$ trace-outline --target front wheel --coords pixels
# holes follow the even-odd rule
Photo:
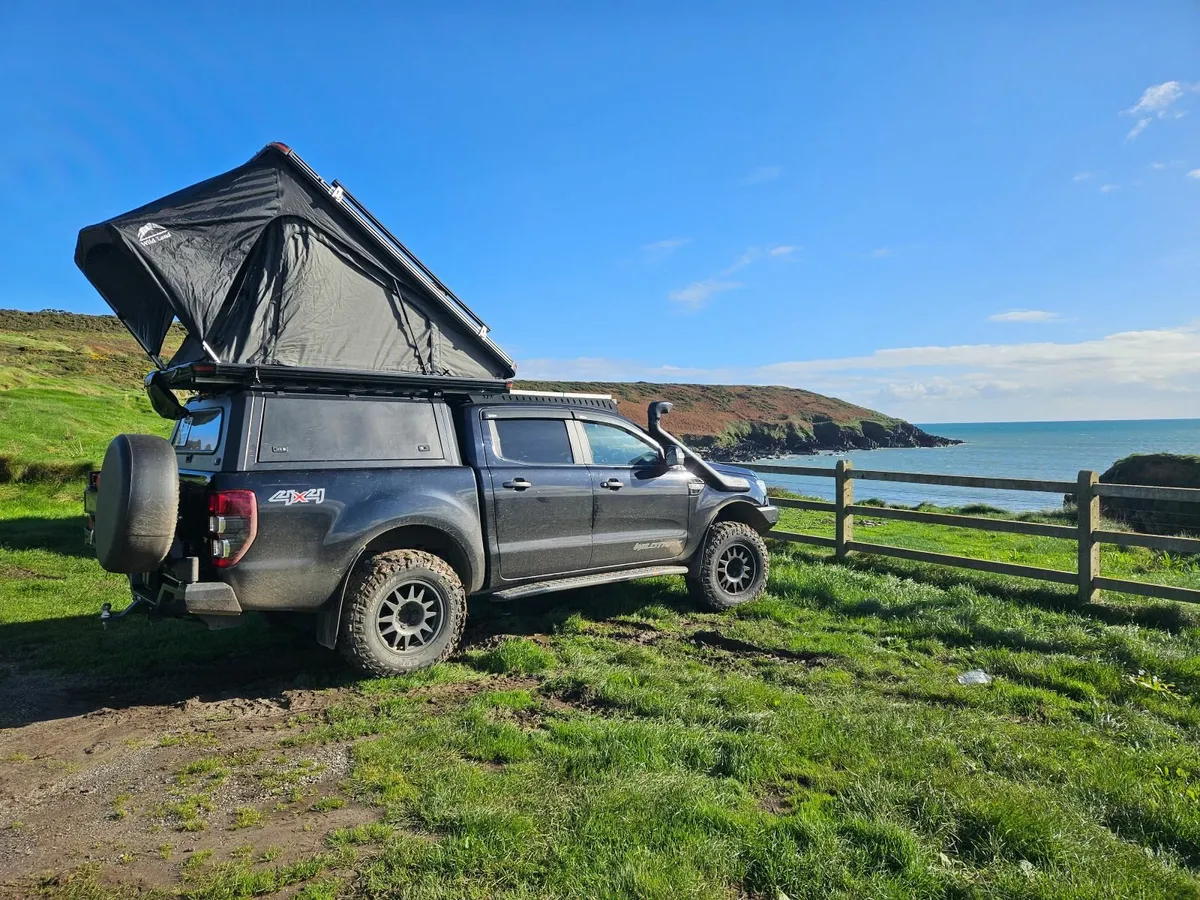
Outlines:
[[[759,534],[746,524],[737,522],[722,522],[712,526],[705,537],[692,572],[688,578],[689,592],[696,601],[716,611],[727,610],[758,598],[765,589],[769,573],[769,557],[765,543]]]
[[[402,674],[433,665],[448,658],[458,646],[466,620],[466,596],[460,579],[444,560],[427,552],[412,550],[395,550],[373,555],[356,565],[346,596],[339,647],[350,662],[367,673],[380,676]]]

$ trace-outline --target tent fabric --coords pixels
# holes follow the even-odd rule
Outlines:
[[[210,359],[207,348],[222,362],[502,379],[515,375],[510,362],[402,264],[359,221],[329,195],[327,188],[303,173],[285,149],[271,144],[245,165],[80,232],[75,262],[149,354],[157,358],[172,320],[177,318],[189,334],[172,363]]]

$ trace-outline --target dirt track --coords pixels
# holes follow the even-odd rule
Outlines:
[[[75,678],[42,671],[25,671],[0,680],[0,896],[27,896],[33,877],[65,872],[87,863],[102,863],[108,875],[124,883],[161,887],[177,883],[180,862],[191,852],[210,850],[219,858],[250,844],[258,854],[277,847],[280,864],[313,853],[330,829],[377,820],[377,811],[348,802],[323,812],[310,809],[315,800],[337,796],[350,762],[347,744],[289,748],[280,743],[303,721],[347,693],[342,687],[304,687],[308,675],[288,682],[277,679],[237,684],[238,672],[225,671],[226,690],[206,697],[178,697],[184,686],[161,684],[117,696]],[[169,807],[199,795],[206,798],[197,815],[187,820]],[[239,808],[259,809],[262,819],[248,827],[235,827]],[[207,760],[225,761],[220,772],[203,770]]]

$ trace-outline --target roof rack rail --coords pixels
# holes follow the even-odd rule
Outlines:
[[[508,393],[518,396],[541,397],[555,397],[575,399],[589,399],[612,400],[612,394],[571,392],[536,391],[512,389]]]
[[[489,336],[490,327],[460,299],[338,180],[328,183],[291,148],[277,142],[273,145],[290,158],[307,177],[329,194],[333,201],[343,206],[366,232],[372,238],[393,256],[414,277],[436,296],[496,354],[512,368],[516,363]]]
[[[165,387],[199,391],[245,388],[264,390],[283,390],[304,393],[341,393],[389,396],[443,396],[449,394],[476,394],[490,397],[508,393],[508,383],[500,380],[302,367],[229,363],[194,362],[171,367],[154,374]]]
[[[484,394],[477,392],[471,394],[470,399],[476,403],[513,403],[581,406],[613,412],[619,412],[616,401],[609,395],[574,393],[511,390],[505,393]]]

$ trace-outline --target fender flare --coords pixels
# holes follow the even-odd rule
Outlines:
[[[743,522],[753,528],[760,534],[764,534],[772,528],[774,524],[768,517],[763,508],[758,506],[750,500],[741,498],[732,498],[716,508],[712,516],[706,524],[705,531],[718,521],[736,521]]]
[[[411,518],[394,520],[379,528],[366,540],[359,544],[332,595],[320,609],[317,618],[316,636],[318,644],[329,649],[336,649],[342,610],[351,575],[372,544],[392,533],[408,527],[425,528],[439,533],[456,548],[468,570],[457,574],[463,577],[465,591],[469,596],[476,588],[474,582],[482,580],[482,571],[478,571],[471,553],[456,529],[448,528],[445,523],[433,521],[421,516]]]

